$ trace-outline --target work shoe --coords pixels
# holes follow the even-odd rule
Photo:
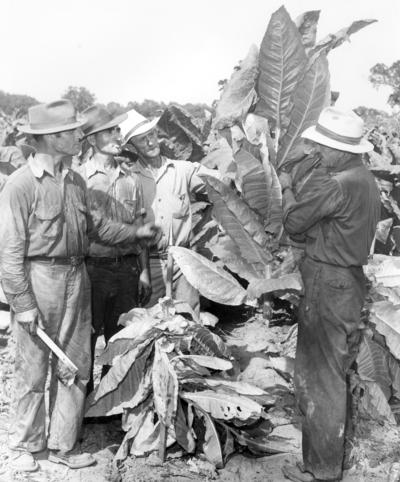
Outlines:
[[[26,472],[33,472],[39,469],[39,465],[30,452],[23,450],[10,450],[10,459],[9,464],[10,468],[17,471]]]
[[[92,455],[88,453],[84,452],[74,451],[66,452],[51,450],[49,452],[48,460],[51,462],[65,465],[72,469],[79,469],[90,466],[96,463],[96,461]]]

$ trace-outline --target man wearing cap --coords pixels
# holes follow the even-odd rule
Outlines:
[[[167,259],[168,247],[173,245],[178,246],[189,247],[192,228],[191,201],[194,197],[205,193],[205,182],[199,177],[200,173],[217,176],[217,172],[195,163],[181,160],[171,160],[161,155],[156,128],[159,118],[150,121],[133,109],[128,112],[128,118],[120,124],[122,134],[125,147],[138,155],[138,161],[132,165],[131,171],[138,175],[143,186],[144,206],[149,221],[154,221],[161,229],[161,234],[151,247],[149,256],[152,292],[148,305],[152,307],[162,297],[166,295],[167,271]],[[199,310],[199,294],[187,281],[175,264],[172,276],[174,297],[190,304],[195,310]]]
[[[88,119],[82,128],[85,138],[91,147],[94,154],[80,167],[79,171],[87,184],[91,208],[94,214],[119,222],[138,225],[143,225],[143,198],[140,181],[136,175],[128,173],[117,162],[115,158],[121,151],[120,135],[118,124],[128,118],[127,113],[114,117],[102,106],[92,106],[82,113]],[[92,287],[92,312],[94,333],[92,335],[92,367],[94,358],[94,351],[97,339],[103,332],[106,343],[118,330],[117,323],[120,315],[129,311],[140,303],[146,304],[151,293],[147,254],[147,250],[142,248],[139,243],[128,243],[124,245],[112,246],[98,239],[90,243],[87,267]],[[93,372],[88,385],[88,393],[93,389]]]
[[[154,234],[143,227],[119,223],[102,218],[90,216],[86,185],[81,176],[70,169],[64,161],[79,153],[82,121],[77,121],[75,109],[69,101],[62,100],[31,107],[28,112],[28,125],[20,127],[21,131],[32,134],[36,140],[37,151],[26,164],[11,175],[0,195],[0,209],[3,217],[0,226],[0,267],[2,287],[13,312],[14,333],[16,340],[15,371],[15,404],[9,432],[10,462],[13,468],[25,471],[35,471],[39,466],[31,454],[48,448],[50,461],[64,464],[71,468],[81,468],[92,464],[96,461],[90,454],[80,453],[78,443],[84,410],[85,397],[91,362],[90,351],[91,318],[90,307],[90,284],[84,261],[89,242],[89,235],[111,244],[136,241],[143,236],[149,238]],[[72,385],[65,384],[63,365],[53,356],[49,398],[49,428],[46,434],[45,386],[49,362],[49,349],[35,334],[38,324],[78,367],[78,377]]]
[[[284,226],[289,235],[303,235],[305,239],[305,258],[300,267],[304,284],[304,293],[299,312],[299,327],[294,380],[298,404],[303,416],[303,457],[304,467],[284,467],[284,473],[287,478],[298,481],[329,480],[341,480],[345,453],[345,442],[350,431],[350,418],[346,412],[351,400],[347,390],[347,374],[357,352],[361,310],[364,304],[365,284],[362,266],[366,264],[379,218],[380,206],[379,193],[373,176],[362,163],[360,154],[372,150],[372,145],[363,138],[363,120],[352,112],[341,112],[330,106],[323,110],[316,125],[309,128],[302,134],[302,138],[310,140],[321,157],[321,166],[313,172],[297,199],[293,195],[291,177],[283,172],[280,177],[284,202]]]

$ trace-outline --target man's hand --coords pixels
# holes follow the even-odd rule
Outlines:
[[[32,336],[36,336],[37,332],[37,326],[43,328],[38,310],[35,307],[34,309],[24,312],[14,314],[14,319]]]
[[[150,241],[154,240],[159,233],[160,232],[160,228],[154,224],[152,223],[147,223],[142,226],[137,227],[136,236],[138,240],[141,240]]]
[[[281,185],[282,191],[282,192],[286,189],[292,189],[292,182],[293,184],[292,178],[290,174],[285,172],[281,172],[279,176],[279,180]]]
[[[150,299],[152,293],[152,289],[151,285],[150,276],[148,269],[146,267],[141,273],[139,279],[139,305],[141,306],[145,306],[148,302]]]

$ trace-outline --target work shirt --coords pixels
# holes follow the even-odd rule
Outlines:
[[[380,214],[380,196],[374,177],[363,164],[360,156],[356,155],[343,166],[321,167],[315,170],[303,188],[295,203],[286,205],[284,212],[284,227],[290,235],[305,234],[306,238],[306,255],[317,261],[344,267],[359,266],[366,264]]]
[[[53,175],[53,162],[51,157],[44,154],[37,154],[33,157],[29,157],[28,164],[12,173],[0,195],[0,210],[2,218],[0,225],[0,271],[3,289],[9,303],[16,313],[27,311],[36,307],[35,299],[30,286],[25,264],[25,259],[39,256],[60,258],[87,255],[90,238],[112,244],[120,243],[135,239],[135,232],[130,226],[108,220],[98,215],[91,216],[88,207],[88,199],[86,185],[81,176],[67,167],[63,167],[60,183]]]
[[[94,156],[78,169],[78,171],[86,181],[91,209],[102,217],[126,224],[133,224],[139,220],[140,224],[144,213],[143,202],[143,196],[140,181],[137,175],[128,173],[118,165],[113,169],[105,169],[103,163],[97,161]],[[111,246],[100,241],[96,242],[90,242],[89,255],[95,257],[115,257],[130,254],[139,254],[141,250],[140,244],[136,242]]]
[[[206,192],[205,182],[197,174],[218,175],[216,171],[206,168],[200,164],[187,161],[173,160],[163,157],[161,166],[155,174],[139,160],[129,169],[139,176],[143,188],[144,206],[146,213],[146,221],[151,221],[160,226],[162,235],[156,240],[156,244],[151,249],[162,253],[166,251],[169,245],[188,246],[190,241],[192,226],[192,216],[190,205],[196,195]]]

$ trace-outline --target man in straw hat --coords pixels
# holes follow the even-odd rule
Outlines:
[[[317,124],[305,130],[301,136],[312,143],[321,156],[321,165],[313,173],[296,199],[293,193],[290,175],[283,173],[280,177],[284,201],[284,226],[289,235],[305,235],[305,256],[301,269],[304,286],[304,293],[299,312],[299,328],[294,380],[297,400],[303,416],[303,465],[284,467],[284,473],[287,478],[297,481],[330,480],[341,480],[345,456],[345,443],[348,439],[351,420],[346,409],[351,405],[347,385],[347,374],[357,352],[361,310],[364,304],[365,284],[362,266],[366,264],[379,218],[380,206],[379,193],[374,178],[363,164],[360,154],[372,150],[373,146],[363,138],[363,120],[352,112],[343,112],[327,106],[321,113]]]
[[[129,224],[143,225],[143,198],[140,180],[135,174],[131,174],[118,164],[115,157],[121,152],[120,132],[118,125],[128,118],[127,114],[113,116],[102,106],[93,106],[82,112],[87,120],[82,129],[85,137],[93,150],[93,155],[78,169],[87,184],[91,208],[102,217]],[[92,312],[94,333],[92,335],[92,368],[97,337],[103,334],[106,342],[118,331],[117,323],[120,315],[143,303],[147,303],[151,292],[147,253],[138,242],[121,245],[112,246],[99,240],[92,240],[86,262],[92,288]],[[93,389],[93,369],[88,386],[88,393]]]
[[[36,140],[37,153],[28,159],[28,163],[10,176],[0,196],[2,219],[0,227],[0,268],[3,288],[14,315],[14,332],[16,339],[15,378],[15,403],[9,431],[10,463],[13,468],[25,471],[35,471],[38,465],[32,454],[48,448],[50,461],[64,464],[71,468],[80,468],[93,464],[96,460],[89,454],[80,452],[78,443],[83,415],[87,383],[91,365],[90,346],[91,324],[90,301],[90,284],[84,261],[88,246],[88,234],[109,243],[136,242],[138,237],[151,237],[154,233],[134,225],[118,223],[102,218],[92,218],[88,210],[86,185],[81,176],[70,169],[65,161],[79,153],[82,121],[77,120],[75,109],[69,101],[61,100],[31,107],[28,113],[28,124],[20,127],[21,131],[32,134]],[[50,386],[49,427],[46,434],[45,387],[49,361],[49,350],[35,334],[38,324],[60,347],[78,368],[78,377],[72,385],[63,384],[64,370],[57,358],[52,357],[52,373]]]
[[[149,254],[152,294],[148,305],[152,307],[162,297],[166,295],[167,261],[168,247],[172,245],[189,247],[192,228],[192,217],[190,205],[193,197],[205,192],[205,184],[198,174],[202,173],[217,176],[216,171],[204,167],[199,164],[181,160],[171,160],[161,155],[156,127],[159,117],[150,121],[133,109],[128,112],[128,119],[120,124],[122,134],[125,147],[138,155],[139,159],[130,170],[140,177],[143,186],[144,204],[147,218],[161,227],[161,234],[150,246]],[[198,293],[187,281],[175,264],[173,271],[173,292],[175,298],[189,303],[195,311],[199,311],[199,298]]]

